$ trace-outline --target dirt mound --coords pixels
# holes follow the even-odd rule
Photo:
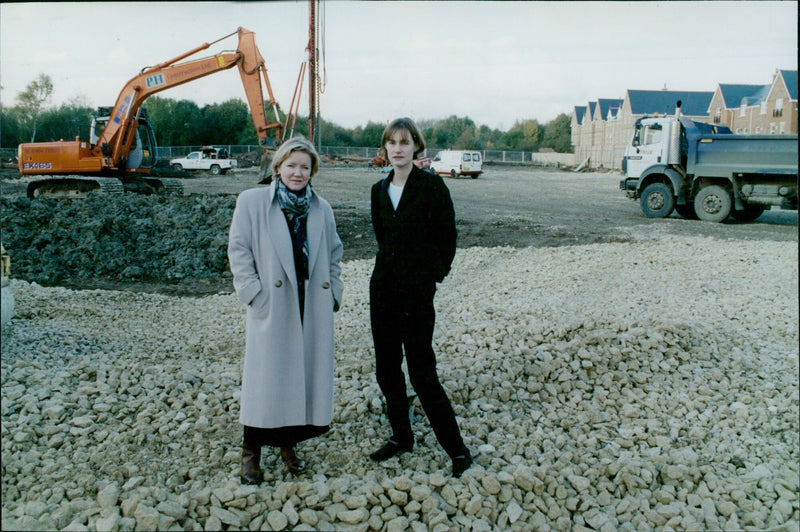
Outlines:
[[[120,281],[177,282],[189,278],[219,277],[227,275],[227,234],[235,202],[235,195],[164,197],[131,195],[112,197],[97,195],[78,201],[39,200],[31,201],[24,197],[3,197],[0,201],[0,218],[4,246],[12,252],[14,277],[46,285],[60,284],[64,281],[97,278]]]

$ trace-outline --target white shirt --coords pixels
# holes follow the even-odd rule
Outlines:
[[[395,210],[396,210],[403,192],[403,186],[397,186],[392,183],[389,184],[388,192],[390,199]]]

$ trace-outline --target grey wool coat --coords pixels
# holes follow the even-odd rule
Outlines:
[[[343,292],[340,263],[343,247],[337,232],[332,209],[327,201],[313,192],[307,222],[309,249],[309,276],[305,284],[305,314],[301,323],[291,236],[273,187],[247,189],[237,199],[229,233],[228,255],[236,294],[246,306],[246,349],[243,366],[240,421],[243,425],[266,428],[306,425],[329,426],[333,413],[334,307],[338,308]]]

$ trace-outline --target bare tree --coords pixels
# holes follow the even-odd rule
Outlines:
[[[26,123],[30,125],[31,129],[31,142],[35,142],[38,119],[43,109],[53,92],[53,84],[51,78],[45,74],[41,73],[38,78],[27,85],[25,90],[18,94],[17,99],[17,106],[21,116]]]

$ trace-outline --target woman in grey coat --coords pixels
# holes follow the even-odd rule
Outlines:
[[[259,461],[263,444],[278,447],[291,473],[302,472],[306,464],[295,453],[297,443],[327,432],[333,416],[334,313],[339,307],[343,290],[339,265],[343,250],[330,204],[311,189],[310,180],[319,169],[319,158],[312,144],[301,138],[293,138],[283,144],[273,157],[272,170],[276,178],[271,187],[245,190],[237,199],[229,234],[228,254],[236,295],[246,306],[246,349],[243,368],[240,421],[244,426],[241,478],[244,483],[256,484],[264,480]]]

